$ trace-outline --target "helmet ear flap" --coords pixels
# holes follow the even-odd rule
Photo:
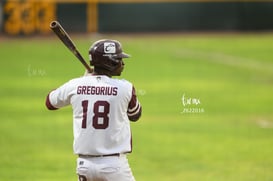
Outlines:
[[[96,62],[96,58],[94,53],[91,52],[93,51],[89,51],[89,58],[90,64],[91,66],[95,66]]]

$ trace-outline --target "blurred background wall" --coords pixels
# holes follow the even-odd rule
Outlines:
[[[0,1],[0,31],[2,28],[2,21],[3,23],[2,16],[3,15],[2,8],[2,3]]]
[[[18,35],[47,34],[51,33],[49,25],[52,20],[58,20],[64,27],[67,31],[74,32],[167,32],[196,31],[269,31],[273,30],[273,1],[269,0],[186,0],[117,0],[1,0],[0,5],[0,26],[1,34],[10,35]]]

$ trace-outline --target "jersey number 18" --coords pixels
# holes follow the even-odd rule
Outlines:
[[[94,114],[92,118],[92,126],[96,129],[106,129],[109,125],[109,119],[108,115],[110,111],[110,104],[106,101],[96,101],[93,106],[93,112]],[[83,100],[82,103],[83,112],[82,127],[83,129],[87,128],[87,120],[88,104],[88,100]]]

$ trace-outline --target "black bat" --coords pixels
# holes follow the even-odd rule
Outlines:
[[[58,21],[52,21],[50,25],[50,27],[52,30],[59,38],[64,44],[78,59],[81,62],[88,72],[93,72],[93,70],[86,62],[80,53],[77,49],[71,38],[70,38],[68,34],[61,25]]]

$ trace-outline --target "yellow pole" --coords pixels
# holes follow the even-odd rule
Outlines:
[[[98,30],[98,1],[96,0],[91,0],[93,1],[89,1],[87,5],[87,32],[97,32]]]

